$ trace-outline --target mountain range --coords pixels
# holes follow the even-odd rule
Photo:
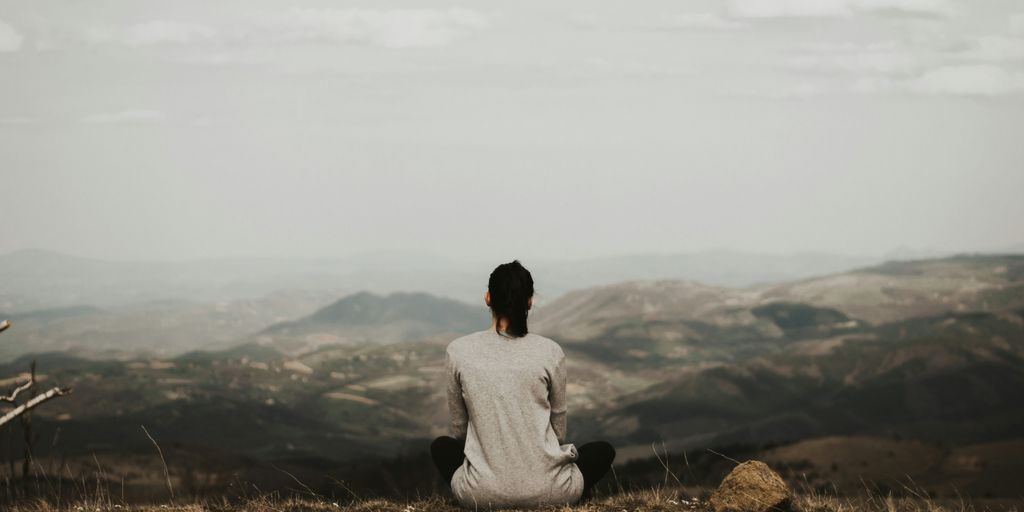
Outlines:
[[[642,462],[656,442],[673,451],[732,446],[796,446],[817,439],[908,439],[966,447],[997,443],[1014,448],[1024,428],[1024,288],[1024,255],[962,255],[935,259],[890,262],[814,277],[735,288],[684,280],[634,280],[573,290],[534,308],[530,330],[556,339],[567,352],[570,438],[577,442],[605,438],[619,447],[621,463]],[[60,427],[60,455],[87,467],[94,453],[111,457],[147,453],[153,446],[137,427],[144,424],[157,439],[171,443],[170,460],[209,472],[211,489],[242,469],[269,479],[277,466],[313,479],[318,475],[349,475],[374,460],[422,451],[431,437],[446,433],[447,413],[444,398],[444,347],[456,334],[487,327],[490,318],[484,308],[424,293],[355,293],[335,300],[306,302],[291,319],[268,322],[213,349],[194,349],[171,356],[83,359],[64,352],[23,356],[0,367],[0,376],[24,372],[29,356],[38,360],[42,379],[74,386],[75,396],[38,411],[36,421],[44,438]],[[21,325],[88,325],[94,309],[43,312],[17,319],[0,343],[15,343]],[[935,486],[952,485],[952,474],[938,466],[927,470]],[[202,458],[212,446],[221,454],[219,470]],[[799,464],[797,448],[775,454],[788,464]],[[993,450],[963,448],[983,463]],[[892,450],[917,450],[903,443]]]
[[[84,305],[108,308],[158,301],[220,302],[256,298],[284,290],[322,291],[339,296],[361,291],[383,294],[415,290],[481,305],[487,276],[498,262],[460,261],[422,252],[370,252],[334,258],[222,259],[178,261],[109,261],[38,250],[22,250],[0,256],[0,311],[14,312]],[[641,254],[581,259],[521,259],[538,281],[537,304],[550,300],[570,290],[632,279],[691,279],[722,286],[744,286],[764,282],[776,282],[845,270],[883,261],[881,257],[855,257],[818,253],[767,255],[723,250],[676,254]]]

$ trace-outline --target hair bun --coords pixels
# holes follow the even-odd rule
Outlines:
[[[527,320],[530,299],[535,291],[532,276],[528,270],[516,259],[511,262],[502,264],[497,266],[490,275],[488,289],[491,299],[490,307],[495,317],[499,319],[506,319],[507,323],[506,332],[516,337],[522,337],[528,333]]]

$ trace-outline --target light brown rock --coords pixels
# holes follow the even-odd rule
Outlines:
[[[736,466],[723,480],[719,487],[710,498],[710,504],[715,512],[777,512],[781,510],[790,510],[790,491],[781,477],[764,463],[759,461],[747,461]]]

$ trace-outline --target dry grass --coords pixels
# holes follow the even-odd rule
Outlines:
[[[2,507],[7,512],[245,512],[464,512],[452,499],[438,496],[408,501],[381,499],[364,499],[341,503],[322,498],[286,498],[271,494],[240,500],[206,500],[193,503],[133,505],[115,503],[108,499],[92,500],[60,505],[44,500],[31,501]],[[982,502],[963,500],[937,500],[923,496],[911,497],[875,496],[847,498],[818,494],[800,494],[793,501],[792,510],[802,512],[976,512],[997,511],[1018,512],[1024,509],[1024,501]],[[662,487],[650,489],[627,491],[579,505],[533,509],[551,512],[644,512],[648,511],[707,512],[712,511],[706,500],[685,497],[689,494],[680,487]]]

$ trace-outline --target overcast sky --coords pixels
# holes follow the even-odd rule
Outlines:
[[[822,251],[857,255],[880,254],[900,246],[946,250],[992,250],[1024,243],[1024,4],[1017,0],[753,0],[595,2],[591,1],[355,2],[68,0],[0,0],[0,253],[32,247],[120,260],[252,256],[330,256],[365,250],[412,249],[465,258],[566,257],[724,248],[769,252]]]

